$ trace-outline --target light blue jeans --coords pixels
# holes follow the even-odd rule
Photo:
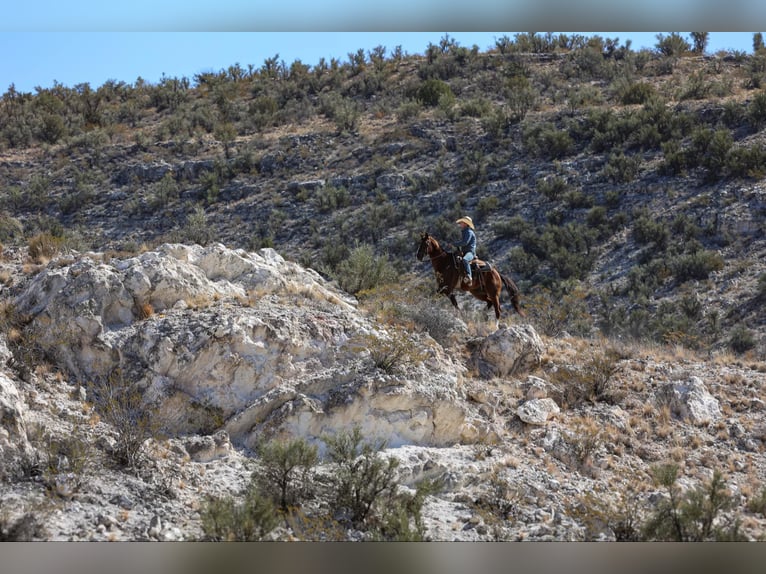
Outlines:
[[[463,262],[467,276],[471,279],[472,275],[470,265],[470,261],[474,259],[474,254],[470,251],[463,254]]]

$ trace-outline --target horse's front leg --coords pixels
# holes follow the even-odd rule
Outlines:
[[[455,308],[459,310],[460,308],[458,304],[457,300],[454,294],[455,293],[449,293],[448,296],[451,302]]]

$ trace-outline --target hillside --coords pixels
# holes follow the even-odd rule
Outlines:
[[[706,55],[673,33],[654,50],[636,52],[609,39],[520,34],[483,53],[445,38],[421,58],[379,48],[313,67],[274,60],[158,83],[57,86],[30,95],[7,90],[0,111],[0,237],[3,245],[3,490],[3,538],[65,540],[216,539],[205,519],[204,495],[244,497],[270,455],[264,441],[306,440],[318,449],[315,492],[294,492],[300,510],[265,537],[321,539],[566,540],[763,538],[766,469],[760,460],[766,438],[763,389],[766,366],[766,188],[763,183],[766,53]],[[480,255],[513,277],[522,291],[525,316],[511,315],[507,300],[499,326],[464,295],[459,313],[437,294],[430,265],[414,259],[422,230],[448,242],[458,239],[454,219],[467,213],[477,222]],[[384,489],[410,526],[370,510],[369,520],[334,506],[332,439],[355,427],[368,441],[382,440],[400,491]],[[711,524],[689,522],[682,534],[661,529],[666,494],[703,495],[703,485],[715,500]],[[163,424],[125,442],[127,431],[148,411]]]

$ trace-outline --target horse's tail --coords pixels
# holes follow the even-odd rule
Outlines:
[[[509,292],[511,299],[512,304],[517,313],[524,318],[525,314],[524,311],[521,309],[520,304],[521,293],[514,281],[505,275],[500,274],[501,279],[504,285]]]

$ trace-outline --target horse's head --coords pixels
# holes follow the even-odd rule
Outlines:
[[[422,261],[426,254],[433,258],[433,256],[441,251],[438,241],[427,233],[423,232],[421,235],[421,239],[416,256],[419,261]]]

